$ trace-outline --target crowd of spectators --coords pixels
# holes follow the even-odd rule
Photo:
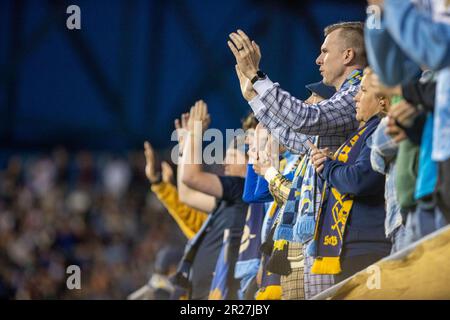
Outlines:
[[[147,281],[151,275],[156,253],[167,244],[180,244],[183,239],[164,209],[150,192],[144,172],[144,158],[141,152],[130,152],[125,155],[113,155],[84,151],[69,153],[63,148],[58,148],[51,152],[10,157],[5,168],[0,174],[0,298],[7,299],[124,299],[131,292]],[[80,266],[81,288],[69,290],[66,282],[71,273],[66,273],[69,265]]]

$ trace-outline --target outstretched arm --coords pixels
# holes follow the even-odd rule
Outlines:
[[[185,160],[186,149],[185,138],[188,131],[188,125],[189,113],[186,113],[181,116],[181,121],[177,119],[175,122],[175,127],[177,131],[178,140],[179,144],[179,149],[183,151],[179,154],[178,163],[177,181],[177,185],[179,200],[189,206],[198,210],[210,213],[215,209],[216,205],[216,200],[214,197],[190,188],[183,183],[182,180],[184,176],[183,168],[184,168],[183,164]]]
[[[235,68],[240,84],[241,90],[243,95],[253,110],[259,113],[255,114],[258,119],[271,134],[275,140],[277,140],[280,144],[284,146],[293,153],[299,154],[303,154],[307,151],[305,144],[307,139],[312,141],[312,137],[299,133],[290,128],[285,122],[275,117],[266,117],[259,111],[264,109],[265,107],[260,98],[254,90],[250,82],[240,70],[236,64]]]
[[[319,104],[310,104],[294,97],[286,91],[282,90],[278,84],[274,84],[268,78],[260,79],[256,76],[258,70],[261,57],[261,53],[259,48],[254,41],[250,41],[247,35],[239,29],[238,32],[230,35],[231,40],[228,44],[237,62],[237,69],[248,80],[254,80],[253,89],[258,94],[261,104],[253,104],[252,108],[258,120],[264,124],[266,128],[271,129],[271,122],[284,123],[289,128],[298,133],[309,135],[331,136],[338,135],[347,135],[357,128],[358,124],[355,118],[355,107],[353,99],[358,90],[357,86],[350,85],[348,89]],[[254,99],[256,95],[243,95],[249,102],[248,98]]]
[[[206,103],[201,100],[196,102],[194,107],[191,108],[189,123],[189,134],[186,141],[186,157],[183,163],[183,177],[182,182],[191,188],[198,191],[220,199],[223,195],[223,189],[219,177],[215,174],[209,173],[204,171],[202,165],[202,135],[203,129],[201,125],[205,123],[208,114]]]

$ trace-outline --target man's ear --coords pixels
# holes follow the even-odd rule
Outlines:
[[[380,97],[379,100],[379,105],[381,109],[381,113],[385,115],[388,113],[389,109],[389,103],[386,97]]]
[[[344,65],[348,66],[349,65],[354,61],[355,57],[355,52],[353,48],[348,48],[343,51],[343,59]]]

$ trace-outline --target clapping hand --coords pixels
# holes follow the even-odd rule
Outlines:
[[[144,144],[144,151],[146,162],[145,173],[151,184],[156,183],[160,180],[161,174],[156,172],[156,163],[154,151],[152,147],[148,141],[147,140]]]
[[[239,30],[230,34],[231,41],[226,42],[228,45],[236,59],[237,64],[239,69],[246,78],[250,80],[256,75],[259,69],[259,65],[261,58],[261,54],[259,46],[253,41],[250,41],[249,37],[241,30]]]
[[[385,132],[393,138],[394,142],[399,143],[404,140],[408,138],[404,130],[399,127],[396,122],[395,119],[389,117],[387,126]]]
[[[321,173],[323,171],[325,162],[329,159],[334,160],[334,157],[330,152],[328,148],[319,149],[313,144],[308,141],[308,143],[311,149],[311,161],[317,173]]]
[[[257,137],[255,141],[257,153],[256,160],[254,160],[253,168],[258,175],[264,176],[270,167],[278,168],[278,153],[272,152],[272,145],[273,143],[272,136],[268,134],[268,131],[260,124],[256,127]]]
[[[191,106],[188,122],[188,129],[190,132],[194,132],[195,123],[196,123],[200,122],[202,127],[201,128],[203,133],[209,126],[211,121],[210,116],[208,112],[207,104],[202,100],[198,100],[192,108]]]
[[[172,183],[174,180],[174,173],[172,167],[167,162],[163,161],[161,164],[162,174],[162,181],[166,183]]]
[[[258,153],[259,155],[258,157],[253,164],[253,168],[256,173],[261,176],[264,176],[268,169],[273,165],[271,165],[270,156],[266,153],[265,149],[264,151]]]
[[[406,128],[409,128],[413,126],[414,120],[418,114],[418,112],[416,108],[406,101],[404,100],[403,100],[391,108],[388,114],[390,118],[394,119],[397,123]]]
[[[403,128],[409,128],[413,126],[414,121],[418,114],[418,112],[416,108],[407,102],[403,100],[391,108],[388,114],[388,122],[386,130],[386,133],[392,137],[393,137],[394,142],[398,143],[408,138]]]
[[[187,134],[188,128],[189,113],[184,113],[181,115],[181,119],[175,119],[174,123],[177,135],[177,137],[179,145],[179,150],[183,150],[184,149],[185,135]]]

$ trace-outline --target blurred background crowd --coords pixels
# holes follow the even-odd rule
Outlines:
[[[157,251],[166,246],[182,244],[181,235],[169,216],[153,194],[148,192],[148,184],[144,171],[145,164],[142,152],[130,152],[124,155],[101,154],[84,151],[71,155],[63,148],[58,148],[49,153],[24,156],[12,156],[0,176],[0,298],[33,299],[122,299],[149,279]],[[66,282],[68,275],[65,268],[70,265],[76,265],[81,267],[81,290],[67,290]]]

